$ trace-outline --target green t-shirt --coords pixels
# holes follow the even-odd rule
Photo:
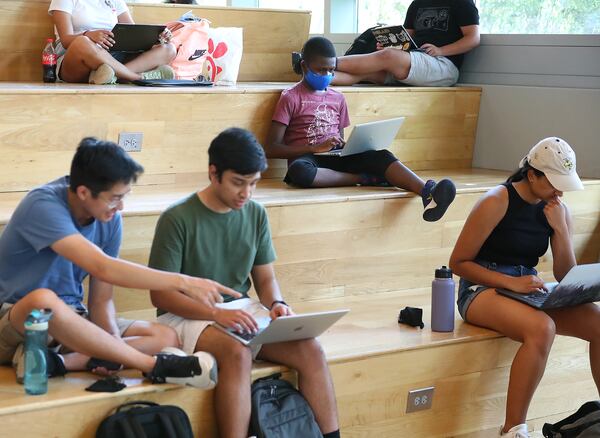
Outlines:
[[[233,210],[227,213],[219,213],[209,210],[195,193],[170,207],[160,216],[156,228],[149,261],[149,267],[166,271],[182,273],[192,276],[211,279],[246,295],[251,286],[250,273],[253,266],[272,263],[276,257],[272,244],[268,220],[264,207],[252,200],[239,210]]]

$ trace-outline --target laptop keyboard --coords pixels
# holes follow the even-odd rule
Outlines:
[[[549,292],[533,292],[535,293],[528,294],[526,295],[528,299],[528,301],[532,301],[531,302],[539,305],[539,306],[543,305],[546,300],[547,300],[549,296]]]

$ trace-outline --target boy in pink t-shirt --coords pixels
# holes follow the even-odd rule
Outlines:
[[[425,182],[404,165],[388,150],[370,151],[346,156],[314,155],[344,146],[343,129],[350,125],[346,102],[342,93],[327,87],[333,78],[336,62],[336,54],[332,43],[324,37],[312,37],[303,46],[301,65],[303,80],[283,92],[274,113],[265,148],[268,158],[282,158],[288,160],[288,169],[284,182],[301,187],[326,187],[360,185],[390,185],[408,190],[422,197],[425,210],[422,217],[427,221],[436,221],[440,219],[454,199],[456,191],[453,182],[445,178],[437,183],[431,179]]]

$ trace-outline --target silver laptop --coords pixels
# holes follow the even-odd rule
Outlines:
[[[349,312],[349,308],[340,310],[309,313],[281,317],[266,323],[256,318],[260,328],[256,334],[248,333],[240,333],[231,329],[215,324],[214,326],[235,338],[245,345],[250,346],[314,338],[320,335],[324,332],[342,317]]]
[[[547,292],[537,292],[529,294],[522,294],[504,289],[495,289],[500,294],[522,302],[538,309],[549,309],[575,306],[581,304],[600,301],[600,262],[595,264],[575,265],[559,283],[549,283],[545,285],[548,290]]]
[[[359,124],[355,125],[348,140],[342,148],[315,154],[320,155],[346,156],[360,153],[372,150],[379,150],[389,148],[396,136],[405,119],[404,117],[395,118]]]

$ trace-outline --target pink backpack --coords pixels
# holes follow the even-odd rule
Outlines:
[[[171,41],[175,46],[177,50],[177,55],[170,65],[173,68],[178,79],[194,79],[202,73],[203,66],[207,55],[209,22],[204,19],[200,21],[181,22],[183,27],[174,32]]]

